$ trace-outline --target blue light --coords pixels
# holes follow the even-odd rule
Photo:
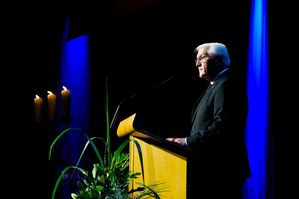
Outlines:
[[[63,46],[64,54],[62,57],[61,76],[61,85],[67,87],[72,92],[71,97],[71,104],[72,116],[73,120],[72,125],[83,129],[88,129],[89,114],[89,110],[90,98],[89,100],[90,92],[90,79],[89,75],[90,71],[89,54],[89,49],[88,45],[89,43],[89,39],[87,35],[83,35],[83,36],[76,38],[65,43],[64,48]]]
[[[250,38],[249,53],[248,70],[247,89],[249,101],[249,111],[247,125],[247,131],[246,135],[248,152],[251,171],[251,176],[247,181],[246,187],[247,189],[244,193],[244,198],[255,199],[263,199],[267,197],[266,191],[267,183],[266,174],[267,176],[267,162],[266,164],[268,145],[267,141],[268,121],[268,48],[266,0],[253,0],[251,10]]]
[[[62,41],[62,48],[60,78],[61,91],[63,86],[64,86],[71,91],[71,115],[72,121],[66,124],[63,124],[62,129],[69,127],[79,128],[87,133],[89,128],[90,102],[90,76],[89,39],[89,35],[84,35],[68,41]],[[61,165],[62,168],[67,165],[75,165],[79,158],[84,145],[87,139],[82,134],[74,132],[69,134],[64,138],[63,147],[61,154],[61,158],[65,165]],[[70,179],[66,178],[63,182],[62,193],[64,198],[69,198],[70,194],[75,191],[71,187]],[[60,171],[59,165],[57,165],[57,170]],[[66,31],[68,28],[68,22],[67,20]],[[78,165],[82,167],[82,164]]]

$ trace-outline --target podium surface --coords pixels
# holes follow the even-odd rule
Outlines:
[[[136,182],[144,183],[146,185],[150,185],[158,183],[161,189],[158,193],[161,199],[183,199],[187,198],[187,151],[182,147],[177,144],[168,141],[148,132],[139,130],[134,128],[134,122],[136,118],[136,114],[133,115],[120,122],[117,131],[117,135],[120,137],[127,136],[130,140],[129,154],[130,158],[130,164],[129,169],[133,172],[140,172],[141,174],[130,186],[137,188],[138,186]],[[139,150],[142,152],[140,157]],[[142,165],[143,163],[143,172],[142,169]],[[135,145],[137,141],[138,145]]]

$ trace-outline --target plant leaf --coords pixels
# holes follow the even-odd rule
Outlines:
[[[56,181],[52,194],[52,199],[54,199],[58,188],[65,174],[71,169],[77,169],[84,175],[88,175],[88,172],[81,168],[80,168],[73,166],[69,166],[65,167]]]
[[[98,150],[96,145],[95,144],[92,140],[97,138],[98,139],[104,139],[99,137],[89,138],[89,137],[84,131],[78,128],[68,128],[64,130],[55,138],[50,147],[48,159],[50,160],[51,158],[52,153],[54,146],[61,137],[67,133],[72,132],[72,130],[79,132],[85,136],[87,140],[87,144],[86,142],[85,147],[82,152],[80,156],[81,157],[84,152],[87,145],[91,144],[92,147],[98,159],[101,166],[104,166],[104,163],[101,156],[99,151]]]
[[[161,193],[161,192],[165,192],[164,187],[162,187],[162,183],[158,182],[155,183],[150,185],[146,185],[142,183],[138,182],[134,182],[137,184],[145,188],[136,198],[137,199],[139,199],[143,197],[144,196],[151,196],[157,199],[160,199],[160,195],[159,197],[158,192]]]
[[[77,168],[80,163],[82,158],[85,153],[86,150],[90,143],[91,144],[96,145],[93,142],[94,139],[98,139],[104,142],[105,142],[103,138],[99,137],[93,137],[91,138],[86,138],[88,139],[86,143],[85,144],[84,148],[82,150],[79,158],[76,164],[76,166]],[[94,150],[97,155],[101,165],[104,166],[104,164],[99,151],[98,151],[97,147],[93,147]],[[74,169],[72,176],[73,176],[73,175],[75,171]]]
[[[141,168],[142,172],[143,184],[145,184],[144,175],[143,159],[142,150],[140,144],[137,142],[139,141],[133,140],[135,145],[136,145],[136,147],[138,152]]]
[[[130,140],[125,140],[117,149],[114,153],[115,153],[115,156],[119,156],[125,147],[128,145],[129,141]]]
[[[51,143],[48,157],[48,160],[52,159],[51,158],[52,153],[53,149],[54,146],[59,139],[65,134],[71,131],[72,130],[76,130],[81,131],[81,129],[73,128],[68,128],[64,130],[54,139],[55,140]]]
[[[107,146],[108,164],[108,168],[111,162],[112,154],[111,156],[110,139],[110,122],[109,117],[110,119],[109,112],[109,107],[108,100],[109,102],[108,89],[108,77],[106,80],[106,93],[105,104],[106,120],[106,140],[107,138],[106,142]]]

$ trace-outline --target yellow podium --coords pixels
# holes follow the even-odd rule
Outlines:
[[[130,163],[129,171],[136,172],[140,172],[144,175],[136,179],[135,182],[143,182],[147,185],[156,183],[160,183],[164,190],[159,195],[161,199],[187,199],[187,153],[185,149],[177,144],[168,141],[145,131],[140,131],[135,128],[134,122],[136,119],[136,113],[120,122],[117,130],[117,134],[119,137],[128,136],[131,141],[129,149]],[[143,171],[142,170],[140,158],[138,151],[141,149],[142,153]],[[134,142],[137,142],[140,149],[138,149]],[[133,182],[131,186],[138,187]]]

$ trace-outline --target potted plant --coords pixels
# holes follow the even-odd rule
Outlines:
[[[133,179],[142,174],[141,172],[134,172],[129,171],[129,154],[124,151],[130,140],[125,141],[113,152],[111,151],[110,142],[110,135],[108,103],[108,97],[107,86],[106,89],[106,102],[105,106],[106,110],[106,123],[107,125],[106,140],[100,137],[89,137],[82,129],[74,128],[68,128],[62,131],[53,141],[50,146],[49,155],[48,159],[51,160],[54,148],[56,144],[62,137],[68,133],[76,131],[82,133],[86,138],[86,142],[84,147],[76,164],[77,165],[70,165],[65,167],[57,179],[52,193],[52,199],[54,199],[57,191],[65,174],[71,172],[72,172],[71,179],[75,172],[79,172],[79,178],[77,182],[78,188],[78,192],[71,193],[71,197],[74,199],[127,199],[131,198],[138,199],[145,196],[159,199],[159,193],[163,191],[162,183],[155,183],[150,185],[146,185],[143,183],[135,182],[138,186],[129,190],[129,186]],[[97,162],[93,163],[91,171],[85,168],[79,167],[80,162],[85,153],[88,146],[91,146],[97,157]],[[95,140],[100,140],[104,145],[104,153],[102,158],[101,152],[97,146]],[[141,170],[143,170],[142,155],[142,150],[138,151],[140,159]],[[138,142],[134,141],[134,144],[140,149]]]

